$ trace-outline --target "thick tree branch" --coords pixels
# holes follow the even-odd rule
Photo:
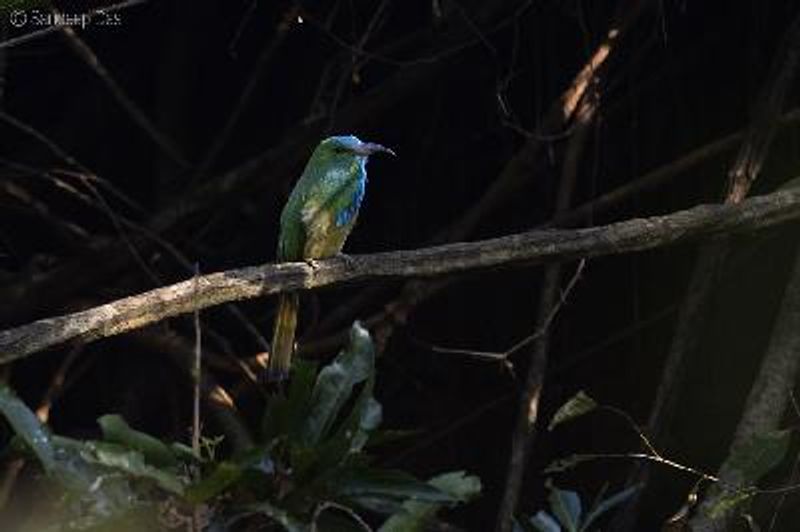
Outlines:
[[[505,237],[467,243],[458,243],[406,251],[399,251],[330,259],[316,262],[312,265],[305,263],[270,264],[215,273],[122,299],[81,312],[37,321],[27,325],[0,332],[0,364],[70,340],[88,341],[117,334],[182,314],[228,302],[258,297],[289,290],[311,289],[336,284],[380,278],[430,276],[524,264],[531,265],[650,249],[713,235],[746,233],[800,219],[800,188],[793,188],[749,199],[738,205],[703,205],[666,215],[632,220],[586,229],[533,231]]]

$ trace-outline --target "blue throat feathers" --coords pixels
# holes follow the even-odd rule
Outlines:
[[[361,203],[364,197],[367,177],[365,165],[366,165],[366,157],[360,161],[359,175],[357,181],[357,185],[352,198],[347,207],[339,211],[336,217],[336,223],[337,227],[342,227],[347,225],[353,220],[359,209]]]

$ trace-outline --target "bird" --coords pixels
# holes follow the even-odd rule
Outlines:
[[[278,262],[307,261],[314,267],[314,260],[327,258],[339,255],[356,222],[360,206],[364,198],[367,181],[366,163],[370,155],[381,152],[396,156],[394,151],[380,144],[362,141],[352,134],[327,137],[320,142],[313,152],[291,193],[281,213],[277,253]],[[265,380],[269,383],[285,381],[289,376],[299,307],[299,294],[295,292],[281,293],[279,298]]]

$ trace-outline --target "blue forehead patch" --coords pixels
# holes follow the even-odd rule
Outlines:
[[[325,142],[333,143],[347,149],[354,149],[358,147],[362,144],[362,141],[355,136],[351,135],[346,135],[342,136],[333,136],[328,138]]]

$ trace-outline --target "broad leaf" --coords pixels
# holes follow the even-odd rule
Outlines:
[[[591,524],[597,519],[607,512],[631,498],[635,493],[641,489],[642,485],[635,485],[619,491],[615,494],[601,500],[590,509],[581,527],[581,531],[588,531]]]
[[[118,444],[141,453],[147,461],[159,466],[170,465],[175,465],[177,461],[172,449],[160,440],[150,435],[131,428],[121,416],[114,414],[101,416],[98,420],[105,441]]]
[[[554,415],[548,426],[548,430],[553,430],[556,426],[592,411],[597,407],[597,403],[583,391],[580,391],[560,407]]]
[[[579,495],[575,492],[567,490],[562,490],[554,486],[548,482],[548,486],[551,491],[549,498],[550,507],[566,530],[569,532],[578,532],[580,523],[582,516],[582,507]]]
[[[398,470],[382,470],[363,467],[355,467],[341,473],[332,487],[337,495],[348,498],[367,497],[382,497],[400,500],[411,499],[420,501],[450,503],[457,502],[458,498],[428,483],[420,481],[409,474]]]
[[[546,512],[540,511],[530,518],[529,522],[538,532],[561,532],[561,528],[557,521]]]
[[[317,444],[331,429],[341,408],[352,393],[353,387],[369,378],[374,372],[374,347],[368,332],[356,321],[351,328],[349,344],[336,358],[333,362],[326,366],[319,372],[312,395],[309,415],[305,419],[303,434],[303,442],[310,446]]]
[[[267,476],[275,473],[275,465],[270,455],[269,450],[262,447],[254,447],[227,460],[218,462],[210,472],[204,475],[202,479],[190,486],[186,491],[186,499],[194,503],[204,502],[222,493],[234,485],[245,484],[251,487],[250,480],[263,488]],[[254,472],[256,476],[250,477]]]
[[[32,411],[5,385],[0,385],[0,411],[8,421],[17,436],[21,438],[34,453],[47,473],[54,473],[57,466],[56,461],[56,452],[49,432]]]
[[[424,532],[437,512],[445,505],[441,503],[412,501],[403,502],[403,508],[401,512],[389,518],[380,529],[380,532]],[[430,480],[429,484],[453,497],[458,502],[465,502],[478,495],[481,490],[481,483],[477,477],[467,475],[462,471],[443,474]]]
[[[164,490],[180,495],[184,493],[184,485],[180,478],[172,472],[148,465],[139,451],[132,450],[117,444],[102,442],[85,442],[82,456],[87,462],[96,464],[122,472],[132,477],[152,480]]]
[[[240,465],[230,462],[224,461],[217,464],[212,473],[191,486],[186,491],[185,497],[188,501],[196,504],[207,501],[212,498],[222,493],[237,482],[243,476],[243,469]]]
[[[382,420],[382,406],[372,396],[374,385],[374,376],[370,376],[363,388],[353,408],[336,432],[324,446],[320,453],[328,464],[338,463],[348,455],[360,452],[366,444],[372,431],[378,427]]]
[[[370,432],[378,427],[382,418],[382,407],[372,396],[374,385],[374,354],[368,333],[356,323],[351,331],[351,337],[356,336],[350,346],[360,343],[361,356],[366,359],[359,362],[360,369],[358,379],[366,375],[366,380],[351,410],[339,424],[334,433],[320,440],[313,446],[303,446],[293,449],[293,458],[292,463],[295,468],[296,477],[303,482],[313,482],[317,484],[323,484],[329,481],[338,482],[339,471],[348,464],[348,459],[358,454],[368,442]],[[355,382],[347,387],[348,397],[343,396],[335,400],[345,401],[349,396]],[[334,362],[320,371],[321,375],[338,362]],[[346,367],[343,363],[338,367]],[[312,420],[314,426],[318,423]]]

